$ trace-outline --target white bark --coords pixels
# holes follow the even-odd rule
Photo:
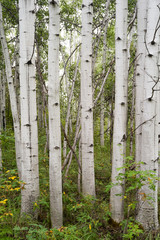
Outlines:
[[[50,206],[52,227],[58,228],[62,226],[63,222],[62,203],[62,184],[61,163],[61,135],[60,112],[60,98],[59,93],[60,89],[59,68],[59,40],[60,28],[59,5],[59,1],[53,1],[49,0],[49,26],[48,59],[48,97],[49,119],[49,167],[50,189]]]
[[[101,104],[100,108],[101,106],[100,117],[100,140],[101,146],[104,146],[104,92],[102,92],[101,99]]]
[[[81,57],[81,125],[82,131],[81,135],[82,151],[82,193],[85,195],[89,194],[90,195],[95,196],[95,184],[94,161],[94,156],[93,133],[93,111],[92,88],[92,31],[93,9],[93,0],[83,0],[82,9],[82,34]]]
[[[107,30],[108,28],[107,21],[106,21],[108,17],[108,10],[110,2],[110,0],[107,0],[106,5],[105,23],[104,37],[103,42],[103,56],[102,60],[103,70],[103,77],[105,74],[106,58],[106,40]],[[100,138],[101,146],[104,146],[104,93],[102,90],[101,100],[101,104],[100,121]]]
[[[142,129],[142,125],[141,127],[142,121],[142,114],[143,108],[142,110],[143,92],[144,77],[145,67],[144,65],[145,61],[145,50],[146,52],[145,45],[145,37],[147,18],[147,1],[145,0],[138,0],[137,5],[137,20],[138,24],[137,25],[137,52],[136,71],[136,77],[135,81],[136,85],[136,92],[135,111],[135,130],[136,128],[135,137],[135,158],[137,162],[141,161],[141,155]]]
[[[115,68],[116,72],[115,89],[115,105],[114,120],[113,141],[113,145],[112,168],[112,184],[117,182],[116,178],[120,172],[124,173],[124,170],[118,171],[117,172],[117,168],[123,167],[125,155],[126,143],[126,135],[127,113],[127,90],[128,64],[127,59],[128,61],[127,54],[127,22],[128,0],[116,0],[116,34],[115,38],[116,44],[116,64]],[[111,191],[110,200],[112,217],[115,222],[119,222],[123,220],[123,199],[124,187],[123,185],[124,184],[112,187]],[[116,194],[121,194],[121,196],[117,196]]]
[[[21,177],[21,139],[20,124],[18,114],[17,102],[16,97],[16,93],[14,87],[12,72],[11,66],[9,53],[7,44],[4,31],[3,25],[2,12],[2,7],[0,3],[0,33],[2,49],[5,61],[5,67],[7,79],[8,86],[10,99],[11,108],[13,120],[14,129],[15,139],[16,156],[17,166],[20,179]]]
[[[33,210],[33,203],[38,199],[39,193],[39,177],[38,154],[38,144],[37,121],[36,96],[35,70],[34,46],[35,26],[35,1],[31,0],[19,0],[19,12],[20,52],[20,87],[21,109],[21,130],[22,152],[22,179],[25,183],[25,188],[21,192],[21,213],[25,213],[34,215]]]
[[[145,170],[150,170],[154,171],[155,175],[158,176],[158,142],[157,109],[157,95],[158,71],[158,65],[157,67],[158,59],[158,54],[159,34],[157,30],[157,24],[159,17],[159,7],[158,9],[159,0],[148,0],[147,15],[147,29],[145,39],[146,52],[145,59],[144,83],[143,87],[144,91],[143,94],[143,98],[142,131],[141,154],[141,160],[145,165],[141,165],[140,169],[144,171]],[[155,181],[155,191],[150,189],[147,183],[142,188],[139,192],[138,197],[139,202],[138,209],[137,219],[145,229],[158,228],[158,203],[157,199],[158,181]],[[144,196],[152,197],[152,200],[148,200]]]

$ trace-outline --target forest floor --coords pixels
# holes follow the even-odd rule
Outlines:
[[[3,153],[3,173],[0,178],[0,240],[9,240],[13,239],[18,240],[50,240],[48,239],[55,240],[73,240],[78,239],[89,240],[111,240],[132,239],[145,240],[160,239],[160,232],[151,231],[145,232],[139,224],[134,220],[134,208],[129,213],[128,210],[129,202],[131,206],[131,200],[132,196],[126,195],[125,204],[125,217],[121,224],[117,224],[112,221],[111,216],[109,202],[109,192],[111,172],[110,147],[108,142],[104,148],[95,142],[95,165],[96,187],[96,198],[84,197],[78,193],[78,189],[77,185],[78,181],[78,167],[74,158],[73,160],[67,177],[65,177],[65,169],[63,173],[63,201],[64,225],[59,229],[52,229],[51,227],[49,205],[49,166],[48,153],[44,154],[45,137],[41,135],[39,143],[40,179],[40,196],[38,201],[34,203],[33,209],[38,212],[38,219],[36,220],[29,216],[20,216],[20,194],[23,183],[19,181],[15,162],[14,141],[13,132],[10,130],[1,137]]]

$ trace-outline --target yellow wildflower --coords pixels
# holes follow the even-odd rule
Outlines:
[[[4,201],[0,201],[0,204],[7,204],[5,203],[9,200],[7,199],[2,200]]]
[[[91,230],[91,224],[89,224],[89,230]]]
[[[13,180],[17,177],[15,176],[11,176],[13,177],[9,177],[9,179]]]
[[[37,201],[36,203],[35,201],[34,206],[38,206]]]

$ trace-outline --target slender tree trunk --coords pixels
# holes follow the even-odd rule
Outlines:
[[[18,114],[19,120],[19,122],[21,117],[19,116],[21,115],[20,112],[20,86],[19,71],[19,38],[17,37],[15,48],[14,58],[15,64],[15,70],[14,77],[13,81],[14,79],[14,84],[16,95],[17,103],[17,107],[19,115]]]
[[[2,49],[5,61],[5,67],[7,79],[8,86],[9,92],[10,101],[12,114],[13,120],[14,129],[15,139],[16,156],[17,166],[20,179],[21,177],[21,137],[20,126],[18,110],[17,104],[16,93],[14,88],[14,84],[12,75],[12,71],[11,66],[9,53],[7,44],[4,30],[3,26],[2,11],[2,7],[0,3],[0,33]],[[3,125],[5,124],[5,120],[3,119],[4,120],[4,124]],[[4,114],[3,116],[5,116]]]
[[[93,110],[92,87],[92,31],[93,9],[93,0],[83,0],[82,9],[82,34],[81,57],[81,125],[82,131],[81,135],[82,151],[82,193],[85,195],[89,194],[90,195],[95,196],[95,184],[94,161],[94,156],[93,133]]]
[[[129,140],[130,144],[129,146],[130,152],[130,156],[134,155],[133,154],[133,146],[134,136],[133,131],[134,123],[135,107],[135,73],[134,75],[130,81],[132,81],[131,83],[132,89],[131,96],[132,94],[131,102],[131,106],[130,119],[128,119],[128,120],[130,124],[130,142]],[[133,36],[136,30],[135,31],[135,27],[133,24],[131,31],[130,29],[130,33],[128,35],[128,70],[130,70],[130,58],[131,60],[130,50],[133,39]]]
[[[125,154],[126,148],[126,136],[127,114],[127,87],[128,83],[127,82],[128,74],[127,39],[127,22],[128,0],[116,0],[116,34],[115,38],[116,44],[116,65],[115,70],[116,70],[115,93],[115,105],[114,120],[113,141],[113,145],[112,168],[112,182],[113,184],[117,182],[116,178],[121,171],[122,174],[125,170],[117,171],[117,168],[123,167],[124,163]],[[124,214],[123,208],[123,204],[124,184],[123,184],[112,187],[111,191],[110,200],[112,217],[114,221],[118,223],[123,220]],[[117,194],[121,194],[118,197]]]
[[[80,195],[81,191],[81,170],[82,169],[78,168],[78,192]],[[81,137],[79,140],[79,162],[82,167],[82,163],[81,152]]]
[[[100,140],[101,146],[104,146],[104,92],[103,90],[101,97],[101,104],[100,109],[101,107],[100,116]]]
[[[6,98],[5,100],[6,94],[6,77],[4,71],[2,71],[1,78],[1,88],[0,86],[1,90],[1,126],[4,131],[6,130]]]
[[[60,26],[59,5],[59,1],[53,1],[49,0],[49,38],[48,47],[49,45],[48,52],[48,97],[49,119],[49,167],[50,189],[50,207],[52,227],[58,228],[62,226],[63,222],[62,195],[62,185],[61,162],[61,135],[60,112],[60,98],[59,94],[60,90],[59,69],[59,42]]]
[[[146,52],[145,45],[145,37],[147,18],[147,1],[145,0],[138,0],[137,5],[137,22],[138,20],[137,29],[137,35],[138,33],[137,42],[137,51],[136,72],[136,76],[135,81],[136,89],[135,87],[136,92],[135,109],[135,129],[137,129],[135,133],[135,158],[137,162],[141,162],[141,153],[142,145],[141,147],[142,141],[142,127],[141,125],[143,120],[142,119],[142,114],[143,108],[142,110],[143,92],[144,77],[145,67],[144,65],[145,61],[145,50]]]
[[[129,145],[130,151],[130,156],[133,156],[133,150],[134,134],[133,132],[134,124],[135,108],[135,78],[134,80],[135,76],[133,76],[132,91],[131,107],[130,120],[130,147]]]
[[[107,21],[106,21],[108,17],[108,10],[110,2],[110,0],[107,0],[106,5],[105,25],[104,35],[103,44],[103,57],[102,61],[103,69],[103,76],[105,75],[106,61],[106,38],[108,26]],[[101,146],[104,146],[104,92],[103,90],[101,97],[101,105],[100,122],[100,138]]]
[[[33,211],[33,203],[38,200],[39,192],[39,177],[38,154],[38,142],[37,119],[36,96],[35,69],[35,59],[34,54],[35,42],[35,1],[31,0],[19,0],[19,7],[20,47],[20,87],[21,109],[21,130],[22,152],[22,179],[25,183],[25,187],[21,192],[21,214],[25,213],[37,216]]]
[[[140,166],[140,170],[152,170],[158,177],[158,134],[157,111],[157,93],[157,88],[159,79],[158,72],[158,55],[159,33],[159,6],[159,0],[148,0],[147,13],[147,27],[145,37],[145,46],[146,48],[145,61],[144,82],[143,87],[144,91],[143,98],[142,129],[141,154],[141,161],[145,163]],[[144,185],[140,190],[138,196],[138,206],[137,219],[145,229],[158,228],[158,198],[157,194],[158,190],[158,181],[155,181],[155,190],[149,188],[148,184]],[[150,201],[146,197],[151,197]],[[138,7],[142,8],[142,4]]]

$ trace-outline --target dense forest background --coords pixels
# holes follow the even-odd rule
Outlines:
[[[33,40],[35,63],[34,67],[35,71],[36,97],[30,98],[30,106],[36,104],[38,132],[38,158],[39,170],[32,173],[28,178],[25,172],[25,166],[21,173],[21,162],[18,168],[15,134],[17,123],[21,124],[22,144],[25,138],[23,131],[27,134],[23,128],[26,109],[22,107],[24,86],[21,79],[22,73],[22,56],[24,39],[21,21],[30,27],[30,19],[27,15],[25,23],[25,12],[19,10],[25,1],[11,0],[1,0],[0,33],[1,40],[0,51],[0,179],[0,239],[40,239],[89,239],[93,240],[102,239],[160,239],[156,217],[158,213],[158,172],[158,168],[143,161],[146,156],[136,158],[136,143],[140,147],[140,135],[136,141],[137,129],[146,124],[151,123],[156,127],[159,111],[150,113],[137,124],[136,119],[139,103],[137,99],[136,80],[137,68],[141,63],[137,60],[142,53],[137,49],[138,35],[138,23],[140,16],[137,11],[145,11],[143,7],[139,10],[139,6],[145,4],[143,0],[116,1],[112,0],[75,1],[65,0],[56,1],[36,0],[34,6],[35,22],[32,36]],[[54,140],[61,143],[60,154],[57,158],[61,164],[61,170],[62,176],[58,174],[57,178],[62,180],[62,184],[51,175],[52,171],[51,147],[52,129],[49,120],[59,115],[60,119],[56,120],[59,125],[53,125],[54,136],[60,126],[60,138]],[[93,113],[93,120],[86,126],[87,130],[83,130],[83,105],[85,108],[85,93],[89,88],[82,86],[82,73],[86,71],[85,66],[91,70],[89,74],[91,89],[91,107],[88,111]],[[53,74],[54,81],[58,81],[59,88],[55,93],[59,92],[60,106],[60,115],[53,107],[49,99],[52,97],[50,80],[52,65],[54,61],[52,49],[57,49],[58,55]],[[88,131],[89,128],[93,134],[93,143],[89,146],[94,148],[92,155],[94,166],[91,161],[84,169],[83,158],[84,154],[83,143],[85,139],[83,132]],[[82,12],[86,5],[93,8],[93,15],[90,25],[92,26],[90,38],[83,39],[86,24],[82,20]],[[59,32],[54,35],[58,38],[53,39],[53,46],[50,45],[52,32],[50,24],[52,15],[51,4],[54,9],[58,5],[60,13],[59,26]],[[28,179],[32,178],[31,189],[38,178],[39,184],[39,193],[30,200],[30,210],[24,207]],[[158,103],[158,90],[159,78],[149,71],[145,74],[153,80],[151,85],[147,84],[151,94],[147,101]],[[58,186],[57,200],[62,195],[63,206],[56,205],[63,208],[63,223],[54,223],[62,220],[55,220],[52,215],[57,214],[55,205],[52,206],[52,192],[57,191]],[[148,16],[148,37],[153,28],[154,36],[151,45],[159,48],[156,37],[159,36],[159,11],[152,23]],[[154,70],[159,67],[159,50],[153,50],[156,56],[156,66],[151,65],[148,59],[154,55],[147,40],[142,40],[147,50],[145,70],[150,66]],[[123,74],[122,78],[126,78],[126,83],[122,82],[122,89],[127,83],[125,100],[120,99],[120,104],[124,111],[117,112],[116,102],[121,93],[116,81],[120,84],[120,68]],[[158,146],[158,126],[154,132],[156,140],[151,138],[149,133],[143,137],[153,140],[153,144],[148,140],[151,147],[147,150],[155,153],[154,158],[150,157],[148,161],[159,164],[154,145]],[[114,139],[114,131],[121,134],[121,119],[124,123],[125,135],[122,130],[121,151],[118,152],[114,145],[121,147],[117,143],[118,135]],[[159,9],[159,1],[148,0],[149,16],[153,15],[152,6]],[[88,44],[90,60],[87,60],[83,68],[83,53],[85,44]],[[125,55],[117,55],[121,46],[116,43],[120,41],[117,31],[123,31],[123,42],[122,51]],[[119,214],[116,216],[112,207],[113,199],[121,204],[115,211]],[[142,202],[147,204],[149,215],[144,214],[141,208]],[[119,154],[119,164],[122,159],[122,165],[118,166],[114,163],[115,153]],[[127,12],[123,17],[125,24],[117,20],[123,10]],[[141,218],[142,214],[144,218],[149,216],[150,226]],[[19,145],[23,150],[22,160],[26,152],[19,141]],[[147,89],[145,84],[140,90],[139,96],[143,95],[142,88]],[[16,102],[17,115],[13,110]],[[154,130],[151,126],[147,125],[146,129]],[[149,194],[145,188],[146,184],[150,190]],[[157,104],[150,107],[158,109]],[[143,31],[143,39],[147,31]],[[93,167],[93,172],[87,171]],[[113,176],[116,170],[118,176]],[[118,58],[122,65],[118,65]],[[29,68],[32,63],[27,62]],[[58,99],[55,105],[59,105]],[[9,54],[7,59],[6,50]],[[32,116],[33,107],[30,111]],[[138,193],[141,199],[137,198]],[[59,45],[54,45],[55,41]],[[92,65],[87,65],[89,61]],[[91,178],[86,179],[91,174]]]

